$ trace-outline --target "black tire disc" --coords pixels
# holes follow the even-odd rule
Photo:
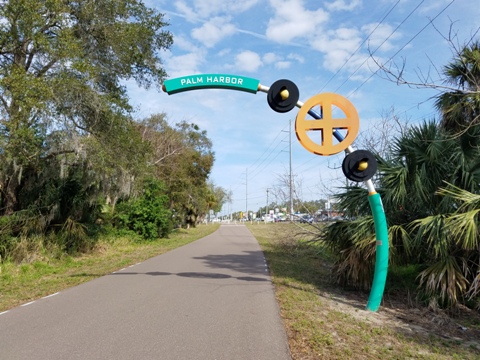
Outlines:
[[[349,180],[357,182],[368,181],[373,177],[377,170],[377,162],[374,155],[370,152],[366,150],[356,150],[345,157],[342,163],[342,169],[344,174]],[[362,165],[367,167],[362,169]]]
[[[290,80],[282,79],[273,83],[269,90],[267,94],[267,101],[270,107],[275,111],[280,113],[284,113],[289,111],[293,109],[296,105],[299,99],[299,91],[297,85]],[[281,92],[286,89],[290,95],[286,99],[282,99]]]

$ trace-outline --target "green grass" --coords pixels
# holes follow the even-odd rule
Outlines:
[[[69,256],[65,255],[58,258],[39,255],[35,257],[39,259],[29,263],[17,264],[8,261],[0,264],[0,312],[30,301],[68,288],[110,273],[119,269],[155,256],[184,245],[203,237],[215,231],[219,225],[203,225],[196,228],[187,230],[178,230],[167,239],[161,239],[154,241],[140,242],[127,238],[107,238],[100,240],[93,252],[77,256]]]
[[[385,309],[384,304],[378,313],[373,313],[365,310],[369,294],[343,290],[335,286],[331,279],[332,254],[319,245],[298,241],[299,228],[295,228],[288,224],[247,225],[261,245],[270,268],[281,313],[287,333],[293,359],[436,359],[480,359],[480,351],[473,346],[465,345],[463,341],[448,339],[436,335],[408,330],[409,323],[402,323],[395,315],[394,308]],[[412,272],[416,269],[403,269],[408,273]]]

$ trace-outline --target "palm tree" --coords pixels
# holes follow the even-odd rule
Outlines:
[[[420,273],[420,282],[427,294],[436,296],[450,304],[455,304],[460,300],[472,301],[476,307],[480,308],[480,226],[480,196],[452,185],[448,184],[448,186],[439,190],[438,194],[451,198],[456,205],[456,210],[449,214],[439,214],[415,221],[414,225],[418,230],[417,237],[425,239],[430,249],[431,258],[426,269]],[[437,226],[440,221],[441,226]]]
[[[453,136],[433,120],[411,128],[400,137],[394,140],[391,152],[386,159],[379,158],[379,173],[376,183],[382,197],[389,225],[392,265],[416,265],[419,270],[419,283],[423,292],[447,304],[454,304],[463,299],[469,294],[470,298],[478,297],[478,291],[471,288],[480,289],[480,278],[475,281],[480,265],[479,259],[480,237],[478,230],[480,223],[477,213],[471,209],[476,203],[463,206],[460,199],[449,189],[461,189],[467,193],[478,193],[480,189],[480,126],[472,126],[460,136]],[[323,238],[339,256],[334,268],[337,280],[342,283],[364,288],[368,287],[372,277],[372,271],[375,258],[375,236],[365,189],[358,187],[347,187],[343,194],[339,195],[341,207],[347,210],[349,215],[363,216],[352,222],[340,222],[326,228]],[[465,222],[468,226],[460,227]]]
[[[401,265],[413,264],[417,267],[420,290],[424,293],[446,305],[453,305],[466,300],[474,301],[480,307],[480,102],[480,41],[477,40],[461,49],[451,63],[444,67],[445,81],[458,89],[438,95],[435,105],[441,114],[440,122],[430,121],[411,128],[393,141],[390,152],[383,159],[378,156],[379,172],[376,181],[384,203],[391,241],[391,265]],[[343,283],[364,287],[369,284],[374,261],[375,238],[365,189],[357,186],[346,188],[344,193],[340,195],[340,206],[359,218],[353,222],[335,224],[325,230],[323,238],[339,256],[335,268],[337,279]]]
[[[444,74],[446,77],[446,82],[458,88],[458,90],[444,93],[438,96],[435,105],[442,115],[442,125],[445,129],[456,132],[463,130],[466,126],[480,124],[480,41],[475,41],[470,46],[466,46],[458,53],[456,58],[444,68]]]

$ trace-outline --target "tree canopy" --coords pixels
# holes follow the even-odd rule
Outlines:
[[[1,148],[0,183],[2,191],[2,213],[9,214],[19,209],[19,194],[26,182],[25,175],[38,172],[40,164],[48,158],[68,153],[81,153],[83,144],[72,140],[79,139],[79,135],[89,134],[103,141],[114,138],[128,126],[128,114],[131,109],[122,80],[133,79],[142,86],[159,85],[166,75],[158,53],[172,44],[172,35],[163,29],[167,25],[163,20],[163,15],[147,7],[139,0],[91,0],[79,1],[57,0],[42,1],[32,0],[1,1],[0,8],[0,111],[2,118],[0,126],[0,144]],[[55,141],[60,131],[62,142]]]

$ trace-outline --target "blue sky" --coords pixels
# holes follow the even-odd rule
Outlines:
[[[385,113],[394,108],[397,116],[412,123],[436,116],[431,99],[439,90],[396,85],[382,76],[371,56],[381,63],[404,66],[404,77],[413,82],[421,82],[420,76],[430,75],[432,81],[441,84],[440,69],[452,59],[452,48],[446,39],[450,36],[456,44],[465,44],[475,35],[479,39],[480,7],[477,0],[333,0],[329,1],[297,0],[145,0],[147,6],[154,7],[164,14],[174,38],[174,45],[161,56],[169,78],[208,73],[232,74],[259,79],[261,84],[269,87],[280,78],[293,81],[299,89],[302,103],[319,93],[334,92],[348,98],[358,111],[360,122],[360,136],[376,128]],[[279,188],[289,173],[289,124],[294,124],[299,108],[283,114],[270,110],[265,93],[252,94],[238,91],[213,89],[191,91],[170,95],[154,89],[141,89],[129,82],[128,90],[139,119],[163,111],[172,124],[184,120],[195,123],[205,130],[212,141],[216,159],[211,178],[214,183],[233,192],[233,203],[224,205],[224,211],[255,211],[266,204],[268,188],[269,202],[280,201]],[[327,198],[346,182],[340,168],[344,154],[321,156],[310,153],[301,146],[292,129],[292,168],[298,195],[305,200]]]

